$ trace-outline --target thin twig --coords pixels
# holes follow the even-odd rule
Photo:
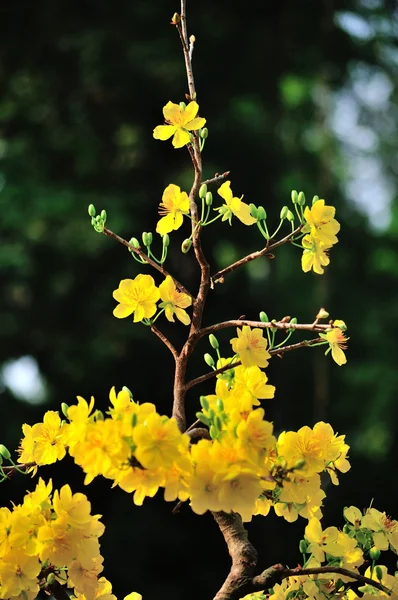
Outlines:
[[[272,244],[267,243],[267,244],[262,250],[251,253],[242,258],[223,269],[211,276],[212,285],[219,282],[222,283],[226,275],[234,271],[240,267],[262,256],[265,256],[272,253],[273,250],[284,244],[288,242],[302,229],[302,225],[301,225],[280,240]]]
[[[163,266],[159,265],[142,251],[140,247],[136,248],[126,240],[110,230],[105,227],[103,231],[104,234],[114,239],[125,246],[131,251],[132,251],[159,272],[166,277],[171,276],[176,286],[179,291],[185,293],[193,299],[194,297],[181,283],[166,270]]]
[[[170,341],[155,325],[151,325],[151,331],[162,341],[165,346],[169,349],[173,356],[175,361],[177,361],[178,357],[178,352]]]
[[[236,361],[220,368],[193,379],[186,383],[185,388],[186,391],[195,386],[204,382],[237,366],[241,365],[241,361]]]
[[[230,175],[230,171],[227,171],[222,174],[221,175],[217,174],[212,178],[206,180],[201,183],[203,184],[209,185],[219,183],[225,179]]]
[[[231,327],[241,327],[247,325],[253,328],[269,329],[274,328],[281,330],[288,330],[290,329],[308,331],[323,332],[331,328],[330,324],[321,324],[317,323],[305,324],[298,324],[281,321],[266,322],[243,319],[235,319],[218,323],[199,330],[196,335],[198,339],[200,339],[205,336],[223,329]]]
[[[315,338],[311,340],[304,340],[300,342],[283,347],[275,349],[270,350],[270,354],[279,356],[284,353],[305,347],[310,347],[325,341],[321,338]]]
[[[12,476],[14,473],[18,472],[18,469],[27,472],[29,468],[36,466],[36,462],[29,462],[27,463],[21,463],[16,465],[4,466],[1,467],[1,470],[8,478]]]

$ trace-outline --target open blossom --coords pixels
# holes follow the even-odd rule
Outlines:
[[[248,367],[255,365],[262,367],[267,367],[270,355],[266,349],[268,340],[264,339],[262,330],[259,328],[252,329],[248,326],[243,326],[242,329],[237,329],[238,337],[231,339],[230,343],[231,343],[233,351],[238,354],[243,366]]]
[[[118,318],[124,318],[134,313],[134,322],[142,321],[145,318],[150,318],[156,313],[156,303],[159,299],[160,295],[159,289],[155,285],[153,278],[149,275],[139,274],[134,280],[130,279],[125,279],[120,282],[118,289],[113,292],[113,298],[120,303],[113,311],[114,316]]]
[[[166,317],[169,321],[174,322],[174,314],[184,325],[189,325],[191,319],[184,309],[191,305],[192,301],[191,297],[184,293],[179,292],[176,288],[176,286],[173,279],[169,274],[159,287],[160,297],[162,301],[159,306],[160,308],[164,308]]]
[[[218,188],[217,193],[225,200],[226,204],[214,210],[219,211],[222,216],[222,221],[228,220],[231,225],[232,215],[236,216],[240,221],[246,225],[251,225],[256,223],[256,219],[250,215],[250,206],[242,201],[243,196],[240,198],[234,197],[230,187],[231,181],[226,181]]]
[[[342,330],[338,327],[335,327],[329,331],[325,333],[318,334],[329,343],[332,356],[333,360],[340,366],[346,363],[347,361],[344,351],[347,348],[346,343],[348,338],[346,338]]]
[[[315,202],[311,208],[306,207],[304,213],[304,217],[306,224],[303,228],[303,233],[310,233],[312,238],[317,238],[326,247],[330,247],[338,242],[336,235],[340,229],[340,225],[337,220],[334,219],[335,213],[335,207],[326,205],[324,200],[319,200]]]
[[[398,554],[398,522],[395,520],[387,516],[385,512],[381,512],[374,508],[369,508],[362,519],[361,526],[369,529],[374,532],[373,535],[373,541],[375,546],[381,550],[387,550],[390,545],[394,552]]]
[[[318,274],[323,274],[325,266],[329,265],[330,261],[327,252],[331,246],[327,246],[317,238],[307,234],[302,241],[302,245],[304,249],[301,262],[303,271],[308,273],[311,269]]]
[[[196,116],[200,107],[195,101],[191,101],[185,108],[180,105],[173,103],[170,100],[163,109],[163,114],[167,124],[158,126],[154,130],[153,135],[155,139],[166,140],[173,136],[172,144],[176,148],[180,148],[189,143],[191,139],[190,131],[201,129],[206,124],[206,119],[202,118]]]
[[[39,465],[44,465],[51,464],[63,458],[66,455],[65,442],[61,420],[58,413],[54,411],[47,411],[44,416],[42,423],[38,423],[32,426],[24,424],[23,428],[24,437],[21,442],[20,451],[21,455],[18,460],[20,462],[34,462]]]
[[[160,235],[164,235],[178,229],[183,224],[183,216],[189,213],[189,199],[187,194],[181,190],[179,186],[171,184],[165,188],[159,208],[159,214],[164,216],[157,222],[156,230]]]

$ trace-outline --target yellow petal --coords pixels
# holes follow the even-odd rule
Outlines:
[[[181,129],[177,129],[174,136],[172,143],[175,148],[180,148],[184,146],[189,143],[191,138],[188,132]]]
[[[347,360],[343,350],[336,345],[332,345],[332,357],[335,362],[340,366],[344,364],[346,364]]]
[[[178,319],[185,325],[189,325],[191,321],[190,317],[186,312],[186,311],[181,308],[176,307],[175,309],[175,313]]]
[[[125,318],[131,315],[134,310],[134,308],[130,305],[123,304],[119,304],[113,311],[113,315],[118,318]]]
[[[191,131],[200,129],[205,126],[206,120],[206,119],[198,117],[190,121],[184,125],[184,129],[185,128]]]
[[[145,318],[145,312],[144,308],[142,304],[138,304],[135,310],[134,315],[134,322],[137,322],[142,321],[143,318]]]
[[[182,112],[184,126],[195,118],[198,112],[199,108],[198,104],[194,101],[192,101],[187,105],[186,110]]]
[[[231,181],[226,181],[218,188],[217,192],[223,199],[227,201],[227,200],[231,201],[233,197],[233,195],[232,191],[230,188]]]
[[[171,276],[169,274],[165,279],[159,286],[160,297],[162,301],[166,302],[170,302],[173,295],[176,289],[175,284]]]
[[[248,226],[249,226],[257,222],[257,220],[251,216],[250,211],[250,207],[246,203],[242,202],[240,208],[235,214],[238,219],[244,224]]]
[[[169,139],[176,131],[177,127],[173,125],[160,125],[155,128],[153,132],[153,137],[156,139],[162,140],[163,141]]]
[[[170,100],[165,106],[163,109],[163,113],[165,120],[176,125],[180,124],[181,113],[181,109],[179,105],[171,102]]]
[[[174,214],[170,213],[159,220],[156,226],[156,232],[160,234],[160,235],[164,235],[169,233],[173,231],[174,227]]]

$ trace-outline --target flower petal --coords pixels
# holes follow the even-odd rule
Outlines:
[[[191,139],[190,134],[186,131],[182,129],[177,129],[177,130],[174,135],[173,141],[172,142],[174,147],[176,148],[180,148],[184,146],[189,143]]]
[[[155,128],[153,132],[153,137],[156,139],[162,140],[163,141],[169,139],[176,131],[177,127],[173,125],[160,125]]]
[[[205,126],[206,120],[206,119],[198,117],[194,119],[185,124],[184,127],[185,128],[191,131],[200,129]]]
[[[123,304],[118,304],[113,311],[113,315],[119,319],[128,317],[129,316],[133,313],[134,309],[129,303],[129,305]]]

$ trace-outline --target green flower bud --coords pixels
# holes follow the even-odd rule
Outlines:
[[[265,210],[262,206],[259,206],[257,209],[257,219],[260,220],[266,220],[267,218],[267,214]]]
[[[300,206],[304,206],[306,202],[306,200],[304,192],[300,191],[300,194],[299,192],[297,202]]]
[[[205,196],[205,201],[207,206],[211,206],[213,202],[213,197],[212,192],[207,192]]]
[[[383,575],[381,567],[378,564],[375,568],[376,577],[381,581],[383,577]]]
[[[208,418],[201,412],[197,412],[196,415],[197,419],[202,423],[208,426],[210,425],[210,422]]]
[[[142,237],[143,242],[144,246],[148,247],[151,245],[153,240],[153,236],[151,232],[143,232]]]
[[[94,227],[96,223],[96,221],[94,217],[92,217],[91,221],[91,225]]]
[[[200,403],[202,407],[204,410],[208,410],[209,408],[209,403],[206,397],[207,396],[200,396]]]
[[[261,311],[259,315],[260,321],[263,322],[269,322],[269,319],[267,314],[263,311]]]
[[[222,412],[224,411],[224,404],[222,400],[223,399],[218,398],[216,402],[216,405],[219,411]]]
[[[150,232],[147,233],[148,246],[150,246],[152,244],[153,238],[153,234]]]
[[[210,344],[214,350],[219,348],[219,344],[217,338],[212,334],[209,335],[209,340]]]
[[[140,244],[137,238],[133,237],[129,240],[129,242],[133,247],[137,249],[140,248]]]
[[[3,463],[3,458],[0,454],[0,467]],[[0,476],[1,474],[1,468],[0,470]]]
[[[199,196],[201,199],[205,199],[207,192],[207,186],[206,184],[202,184],[199,190]]]
[[[181,251],[184,253],[188,253],[192,245],[192,240],[189,238],[188,238],[184,240],[181,246]]]
[[[51,585],[55,583],[56,579],[55,574],[52,572],[50,572],[47,577],[46,580],[46,585]]]
[[[369,555],[372,560],[377,560],[380,558],[381,552],[376,546],[373,546],[369,551]]]
[[[319,199],[319,196],[315,195],[314,196],[312,200],[312,205],[316,203]]]
[[[202,139],[207,139],[209,134],[208,129],[209,128],[205,127],[200,130],[199,134]]]
[[[104,415],[101,411],[97,409],[94,413],[94,415],[93,415],[96,421],[103,421],[104,419]]]
[[[289,210],[287,206],[283,206],[280,213],[280,219],[283,220],[287,218],[287,213],[288,215]]]
[[[329,313],[324,308],[320,308],[320,309],[317,315],[316,314],[316,319],[326,319],[329,317]]]
[[[67,417],[68,417],[68,411],[69,407],[65,402],[61,403],[61,410],[64,416]]]
[[[96,210],[94,205],[92,204],[91,203],[88,207],[88,212],[89,216],[94,217],[96,214]]]
[[[174,13],[173,18],[172,16],[171,24],[177,25],[180,22],[181,18],[179,14],[178,13]]]
[[[181,110],[184,111],[185,111],[186,107],[186,103],[184,102],[180,102],[179,105]]]
[[[212,356],[208,353],[207,352],[204,356],[204,359],[207,365],[214,368],[215,362]]]
[[[216,439],[218,437],[219,433],[219,432],[215,426],[211,424],[209,432],[212,439]]]
[[[293,470],[298,470],[302,469],[305,465],[306,463],[305,459],[300,459],[298,460],[297,460],[293,467]]]
[[[291,199],[294,205],[295,204],[298,202],[298,194],[296,190],[292,190],[291,193]]]
[[[104,208],[101,212],[101,218],[104,223],[104,225],[107,219],[107,214],[105,209]]]
[[[349,534],[351,531],[351,526],[346,523],[343,528],[343,532],[347,534]]]
[[[215,425],[220,432],[222,428],[222,423],[220,417],[218,416],[216,416],[215,421]]]
[[[257,219],[258,217],[258,211],[256,205],[252,203],[249,204],[250,209],[250,213],[253,218]]]
[[[138,417],[136,413],[133,413],[131,420],[131,426],[134,427],[136,426],[138,421]]]
[[[11,457],[11,455],[9,451],[5,445],[1,444],[0,445],[0,454],[4,459],[9,460]]]
[[[289,324],[296,325],[297,323],[297,319],[298,318],[294,317],[292,319],[291,317]],[[295,328],[289,328],[289,333],[294,332],[295,330]]]
[[[306,554],[308,549],[308,547],[307,542],[303,539],[302,539],[299,544],[299,550],[301,554]]]
[[[164,234],[162,238],[162,242],[164,247],[168,247],[170,243],[170,239],[168,234]]]
[[[286,217],[286,219],[290,222],[294,222],[295,219],[294,215],[292,211],[288,210]]]

